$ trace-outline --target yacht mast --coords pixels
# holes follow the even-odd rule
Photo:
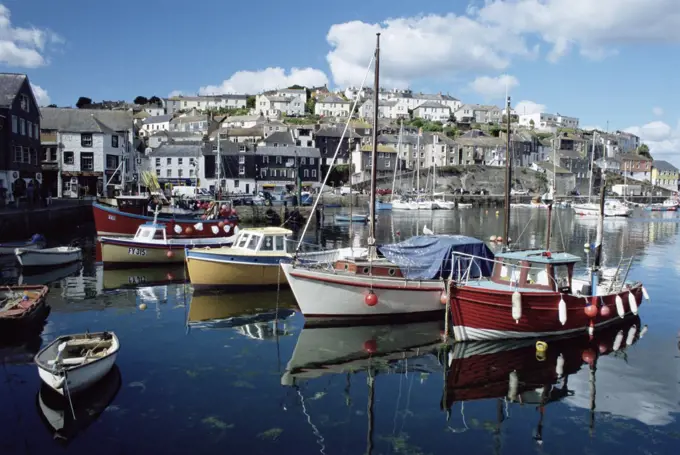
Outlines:
[[[508,238],[509,234],[510,214],[510,197],[511,175],[511,162],[512,156],[510,148],[511,144],[510,117],[510,96],[507,96],[506,109],[506,120],[507,124],[506,139],[507,139],[506,146],[506,164],[505,187],[505,218],[503,240],[504,244],[506,250],[509,245]]]
[[[380,33],[376,33],[376,38],[374,88],[374,100],[373,125],[372,138],[373,142],[372,146],[371,163],[370,205],[369,210],[370,217],[369,224],[369,230],[368,245],[370,250],[374,250],[375,240],[376,204],[377,148],[378,126],[378,113],[379,91],[379,73],[380,37]],[[372,257],[375,251],[370,251]]]

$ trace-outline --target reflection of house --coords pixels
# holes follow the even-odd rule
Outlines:
[[[667,161],[659,160],[654,160],[651,175],[651,183],[654,185],[659,186],[672,191],[678,191],[678,169]]]
[[[50,171],[54,176],[46,179],[55,194],[71,197],[78,197],[79,190],[92,195],[100,194],[106,184],[119,185],[124,174],[129,181],[130,173],[134,176],[138,174],[138,167],[142,160],[141,155],[133,151],[131,145],[133,130],[132,111],[115,111],[61,108],[42,108],[42,131],[46,140],[43,157],[47,165],[53,167],[55,161],[61,169],[62,188],[58,188],[59,171]],[[125,158],[126,166],[121,165]]]

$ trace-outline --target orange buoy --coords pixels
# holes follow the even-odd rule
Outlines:
[[[596,354],[592,349],[588,348],[589,349],[584,350],[582,354],[582,360],[592,366],[595,359]]]
[[[596,317],[598,313],[598,309],[596,305],[592,304],[591,304],[584,307],[584,311],[586,315],[590,318],[592,318]]]
[[[363,347],[364,351],[371,354],[377,352],[377,344],[376,340],[372,339],[364,342]]]
[[[611,312],[611,310],[609,306],[605,304],[600,308],[600,312],[601,316],[606,318],[610,316]]]
[[[440,301],[442,305],[446,305],[448,301],[448,297],[446,291],[443,291],[440,296]]]
[[[222,221],[221,220],[218,224],[218,225],[221,230],[224,226],[226,224]]]
[[[172,250],[168,250],[166,253],[167,258],[170,259],[174,257],[174,252]]]
[[[185,229],[185,234],[187,235],[191,235],[193,232],[193,228],[190,226]]]
[[[365,297],[365,304],[371,307],[375,306],[378,302],[378,298],[376,294],[372,291],[374,290],[369,290],[369,292]]]
[[[166,279],[169,281],[171,281],[175,279],[174,275],[172,273],[168,272],[166,275]]]

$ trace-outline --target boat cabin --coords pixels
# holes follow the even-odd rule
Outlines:
[[[555,253],[544,250],[530,250],[526,251],[509,252],[496,254],[496,260],[491,278],[493,282],[519,288],[532,289],[539,291],[550,291],[571,294],[574,264],[581,261],[580,257],[565,252]]]
[[[288,237],[292,234],[291,230],[278,227],[266,227],[262,228],[248,228],[240,230],[231,248],[243,250],[253,253],[262,252],[274,252],[283,254],[294,252],[295,245],[288,241]]]
[[[140,225],[134,237],[134,241],[141,241],[145,242],[154,241],[160,241],[164,243],[167,242],[166,229],[166,224],[148,223]]]

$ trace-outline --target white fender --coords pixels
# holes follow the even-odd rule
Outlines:
[[[514,320],[518,323],[522,316],[522,309],[521,294],[518,290],[512,293],[512,316]]]
[[[448,366],[450,367],[452,364],[454,357],[453,352],[450,351],[448,354]]]
[[[182,232],[182,228],[181,226],[176,224],[174,227],[174,232],[178,234],[180,234]]]
[[[623,332],[621,329],[617,334],[614,341],[613,346],[613,351],[615,352],[619,350],[621,346],[621,344],[623,340]]]
[[[594,324],[592,320],[591,319],[588,329],[588,333],[591,338],[594,334]]]
[[[635,297],[633,293],[629,291],[628,300],[631,311],[634,315],[638,315],[638,306]]]
[[[229,224],[225,224],[224,228],[223,228],[225,232],[225,233],[229,233],[231,229],[231,225]]]
[[[238,234],[239,230],[239,227],[237,226],[235,226],[233,230],[234,235]]]
[[[556,366],[556,370],[555,370],[558,377],[559,378],[563,377],[564,371],[564,365],[565,361],[563,355],[560,353],[557,359]]]
[[[635,336],[637,332],[637,328],[634,324],[629,330],[627,335],[626,344],[628,346],[632,345],[635,340]]]
[[[217,226],[211,226],[211,230],[213,234],[217,235],[219,232],[219,227]]]
[[[517,395],[518,385],[518,376],[516,371],[512,371],[509,375],[509,381],[508,398],[512,400],[514,400]]]
[[[643,337],[646,333],[648,329],[648,327],[646,324],[641,330],[639,336],[640,339],[644,338]]]
[[[617,312],[620,318],[624,318],[625,314],[625,310],[623,304],[622,298],[618,294],[615,299],[616,307],[617,308]]]
[[[198,231],[203,231],[203,223],[199,222],[194,225],[194,228]]]
[[[645,300],[650,300],[650,298],[648,292],[647,292],[645,287],[643,286],[642,288],[643,296]]]
[[[564,325],[567,321],[567,311],[566,304],[562,297],[562,295],[558,306],[559,320],[562,325]]]

